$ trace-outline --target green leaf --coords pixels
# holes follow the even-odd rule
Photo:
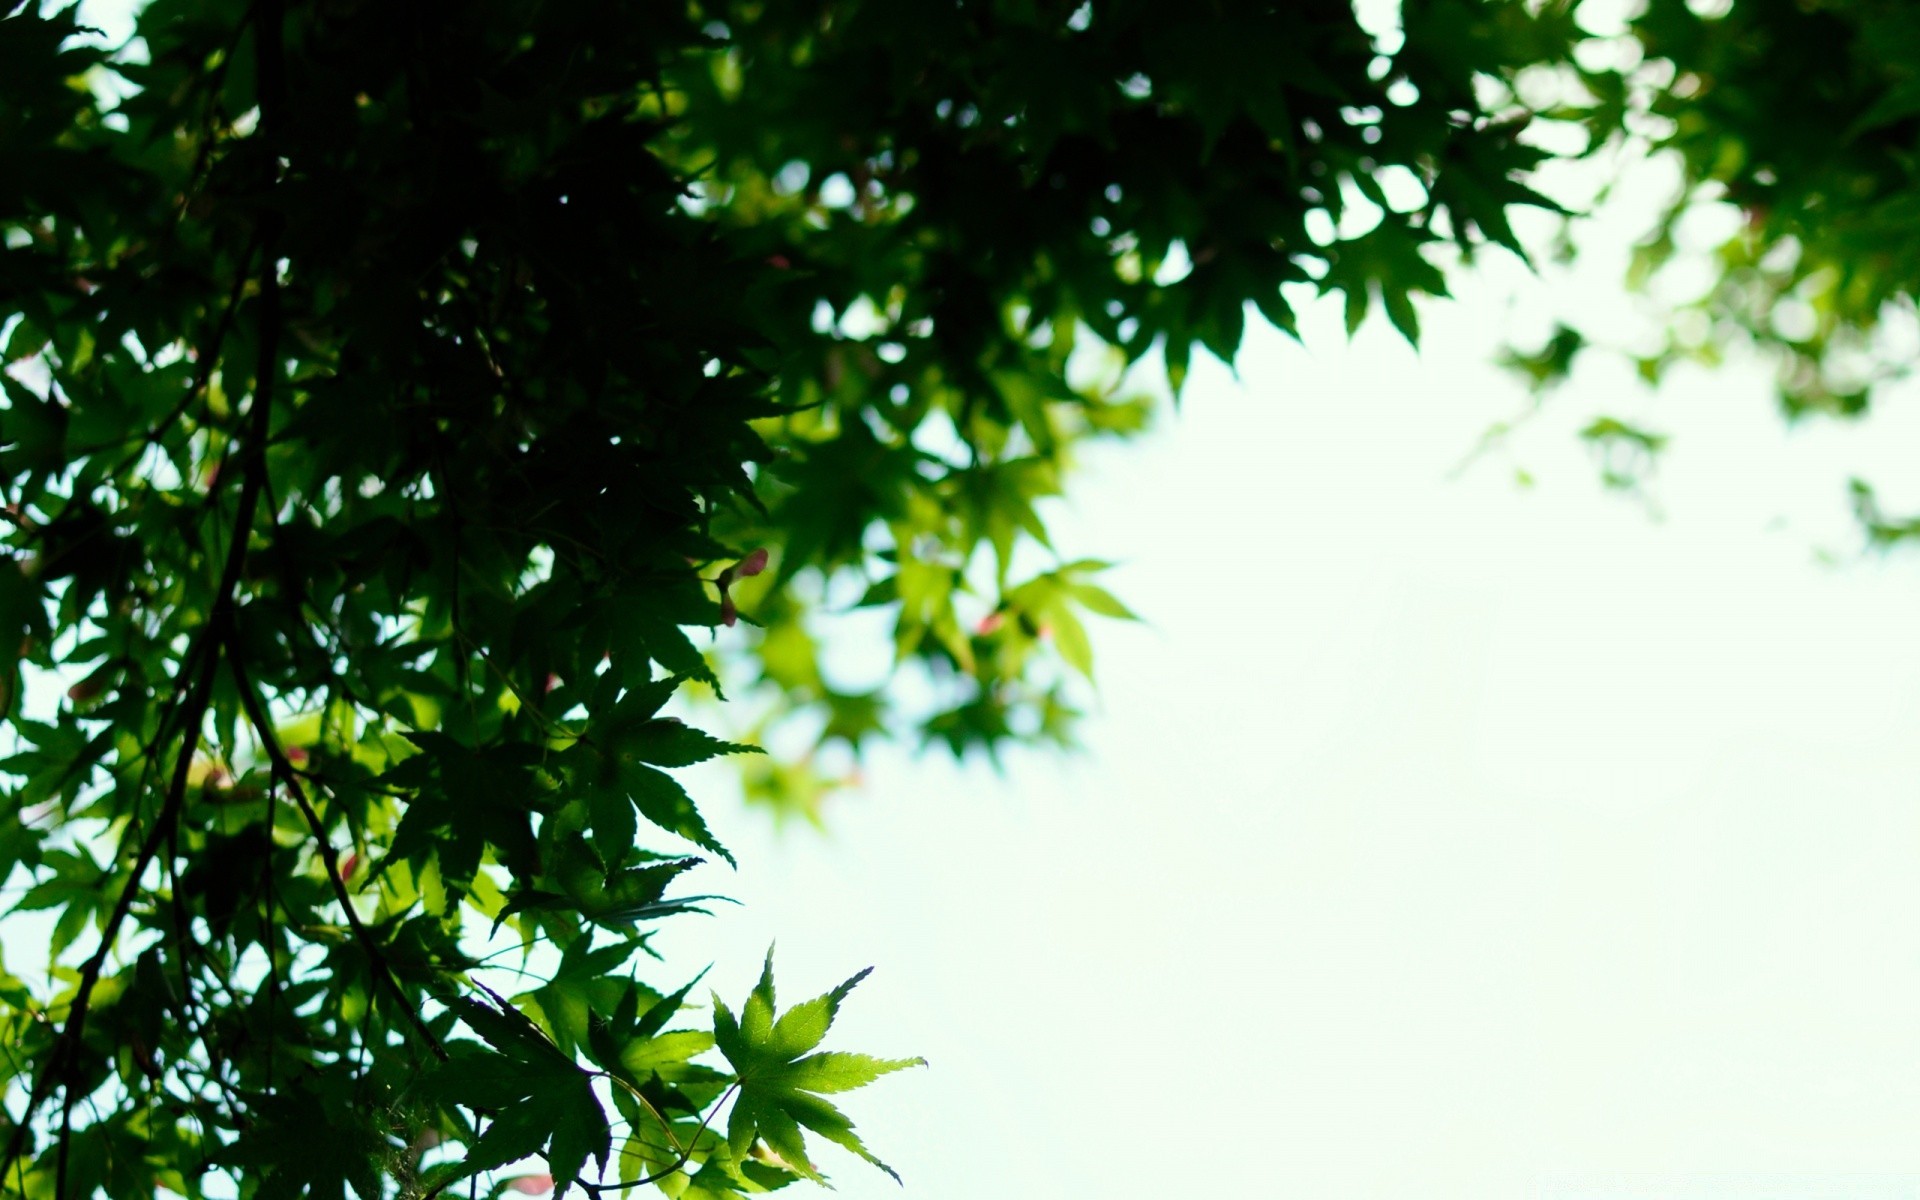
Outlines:
[[[449,1179],[464,1178],[537,1154],[553,1135],[556,1127],[555,1115],[550,1108],[550,1097],[521,1099],[496,1114]]]
[[[557,1196],[563,1195],[570,1184],[579,1178],[589,1157],[604,1170],[611,1147],[611,1129],[604,1110],[593,1090],[590,1079],[583,1074],[570,1086],[558,1089],[547,1099],[552,1130],[547,1156]]]
[[[680,784],[670,776],[650,766],[639,764],[624,764],[619,771],[621,786],[641,815],[654,824],[725,858],[729,864],[737,865],[731,853],[712,835],[694,803]]]
[[[723,755],[765,753],[761,748],[722,741],[673,719],[654,719],[633,728],[615,745],[615,752],[632,756],[642,762],[664,767],[686,767]]]
[[[247,1176],[260,1181],[257,1197],[341,1197],[349,1191],[361,1200],[380,1200],[384,1193],[375,1164],[387,1149],[368,1113],[339,1098],[324,1095],[309,1086],[294,1085],[274,1095],[254,1098],[250,1106],[258,1123],[249,1136],[236,1140],[218,1153],[218,1159],[247,1169]]]
[[[461,1019],[497,1051],[523,1064],[540,1068],[551,1066],[572,1069],[572,1059],[560,1051],[540,1028],[497,994],[481,985],[494,1004],[488,1005],[461,996],[449,997],[446,1003]]]
[[[644,1078],[648,1073],[657,1072],[674,1065],[688,1062],[715,1045],[714,1036],[706,1031],[674,1031],[629,1043],[620,1053],[618,1060],[622,1067],[635,1076]]]
[[[746,1000],[738,1020],[717,994],[714,998],[714,1041],[738,1075],[738,1098],[729,1119],[728,1142],[735,1157],[743,1156],[759,1138],[787,1165],[806,1178],[822,1179],[808,1153],[801,1127],[820,1133],[898,1179],[898,1175],[873,1155],[853,1132],[852,1122],[818,1095],[858,1088],[886,1074],[925,1063],[922,1059],[887,1060],[836,1052],[807,1055],[824,1039],[845,996],[870,972],[864,970],[826,994],[793,1007],[776,1020],[771,950],[759,981]]]
[[[611,1128],[592,1087],[592,1076],[582,1070],[534,1024],[497,994],[483,987],[493,1005],[455,996],[447,1004],[498,1053],[466,1049],[439,1066],[429,1078],[429,1089],[464,1103],[510,1098],[448,1179],[461,1179],[545,1150],[557,1194],[562,1194],[578,1179],[589,1157],[604,1167],[611,1145]]]
[[[650,1037],[662,1030],[683,1008],[686,998],[708,971],[704,969],[679,990],[658,1000],[645,1012],[639,1015],[633,1025],[633,1035],[640,1038]]]

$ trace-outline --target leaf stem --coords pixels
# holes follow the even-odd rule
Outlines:
[[[584,1180],[576,1181],[583,1190],[595,1195],[605,1192],[622,1190],[653,1184],[670,1176],[684,1167],[698,1147],[699,1139],[707,1130],[713,1118],[740,1086],[740,1081],[736,1080],[716,1101],[713,1107],[703,1117],[700,1125],[675,1162],[660,1171],[642,1178],[608,1183],[590,1183]]]
[[[624,1078],[609,1071],[594,1072],[619,1085],[641,1104],[660,1126],[668,1144],[674,1153],[682,1153],[682,1148],[672,1129],[671,1124],[659,1110],[640,1090]]]

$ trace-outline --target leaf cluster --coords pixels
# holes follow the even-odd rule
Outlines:
[[[1724,5],[1648,0],[1619,35],[1580,60],[1559,65],[1552,74],[1563,101],[1543,111],[1544,118],[1585,131],[1588,154],[1633,162],[1655,154],[1677,165],[1682,182],[1635,251],[1627,283],[1652,291],[1671,266],[1704,273],[1706,285],[1664,311],[1668,323],[1654,344],[1629,348],[1644,379],[1655,384],[1678,362],[1716,364],[1735,344],[1757,348],[1777,365],[1778,400],[1787,418],[1860,416],[1869,410],[1876,390],[1908,376],[1912,363],[1898,335],[1920,290],[1920,251],[1909,234],[1920,214],[1920,7],[1907,0],[1738,0]],[[1662,440],[1606,416],[1582,435],[1604,447],[1603,468],[1610,483],[1629,484],[1641,474]],[[1508,362],[1539,390],[1562,380],[1590,339],[1564,324],[1538,352],[1511,354]],[[1892,545],[1901,523],[1861,518],[1873,544]],[[1704,249],[1689,240],[1688,224],[1730,230]],[[1642,464],[1621,474],[1622,452]]]
[[[1128,371],[1152,358],[1178,390],[1197,347],[1230,362],[1252,313],[1287,329],[1301,297],[1341,292],[1353,325],[1377,308],[1413,338],[1420,297],[1445,294],[1436,254],[1514,242],[1508,210],[1549,204],[1522,180],[1544,153],[1478,98],[1486,83],[1572,53],[1566,4],[1409,2],[1404,44],[1387,53],[1340,3],[795,0],[662,5],[151,0],[124,46],[82,28],[74,7],[13,2],[0,19],[0,709],[0,866],[16,921],[49,914],[44,958],[0,980],[1,1196],[427,1196],[464,1181],[500,1189],[540,1156],[558,1189],[727,1197],[823,1176],[802,1130],[877,1163],[828,1096],[907,1065],[816,1049],[852,983],[776,1017],[770,969],[738,1012],[716,1003],[710,1030],[672,1027],[689,993],[647,957],[656,927],[714,904],[711,859],[733,860],[677,771],[737,755],[757,796],[813,814],[833,784],[827,758],[892,735],[990,755],[1014,741],[1067,741],[1093,660],[1087,618],[1131,615],[1099,581],[1106,563],[1057,553],[1047,518],[1084,448],[1146,427]],[[898,673],[850,680],[821,646],[846,608],[885,614]],[[758,693],[764,734],[802,748],[774,759],[702,728],[724,683]]]

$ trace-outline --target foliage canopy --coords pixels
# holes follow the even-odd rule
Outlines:
[[[1654,0],[1623,36],[1635,65],[1591,68],[1593,39],[1564,0],[1407,0],[1399,36],[1370,35],[1345,3],[828,0],[368,5],[364,0],[151,0],[124,46],[88,34],[75,9],[12,2],[0,26],[0,315],[5,558],[0,570],[0,702],[8,727],[0,859],[13,910],[51,918],[45,963],[0,980],[1,1196],[387,1196],[535,1186],[538,1158],[558,1191],[733,1197],[816,1178],[820,1138],[879,1163],[828,1096],[912,1064],[817,1048],[855,981],[776,1016],[772,964],[740,1009],[696,1000],[686,964],[636,964],[659,922],[700,912],[726,851],[673,771],[740,754],[752,794],[785,812],[816,812],[833,756],[896,735],[967,751],[1070,737],[1076,676],[1092,673],[1086,614],[1126,618],[1092,561],[1056,555],[1042,517],[1084,443],[1139,433],[1149,406],[1120,390],[1125,367],[1156,355],[1177,391],[1196,347],[1231,361],[1251,312],[1286,330],[1301,296],[1339,292],[1352,327],[1377,310],[1410,339],[1448,264],[1491,244],[1519,254],[1515,209],[1558,210],[1525,179],[1549,155],[1529,122],[1584,128],[1587,151],[1637,137],[1680,152],[1692,191],[1718,189],[1753,214],[1725,255],[1709,324],[1778,345],[1793,406],[1856,412],[1866,393],[1829,380],[1834,345],[1866,338],[1920,276],[1910,241],[1920,110],[1920,20],[1895,0],[1741,0],[1720,17]],[[888,613],[903,685],[852,686],[823,663],[817,638],[832,610]],[[760,696],[760,735],[798,747],[774,757],[686,724],[685,689],[718,698],[724,685]],[[1789,296],[1813,304],[1814,333],[1789,336],[1768,315]],[[1542,72],[1560,82],[1552,103],[1522,103]],[[1580,349],[1572,334],[1546,359],[1545,379]]]

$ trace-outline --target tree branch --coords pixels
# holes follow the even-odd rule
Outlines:
[[[697,1149],[699,1139],[707,1130],[711,1121],[728,1099],[741,1085],[737,1080],[716,1101],[713,1107],[704,1115],[700,1125],[675,1162],[659,1171],[638,1179],[604,1183],[589,1183],[583,1180],[576,1181],[582,1189],[596,1196],[608,1191],[616,1191],[649,1185],[665,1179],[685,1166]]]
[[[141,893],[140,881],[175,828],[184,805],[192,759],[199,747],[221,651],[233,622],[234,596],[244,565],[249,537],[265,473],[264,448],[278,358],[278,289],[275,281],[263,284],[260,356],[250,421],[255,428],[247,452],[238,505],[238,515],[209,616],[182,663],[182,675],[198,670],[180,707],[182,739],[165,800],[137,850],[124,887],[102,927],[99,946],[83,965],[67,1020],[30,1095],[27,1108],[10,1135],[0,1177],[4,1177],[21,1152],[33,1116],[51,1094],[58,1076],[71,1070],[87,1020],[92,996],[136,897]],[[64,1175],[68,1137],[62,1134],[56,1174]],[[263,276],[271,278],[273,260],[269,254]]]
[[[176,828],[184,806],[192,760],[202,737],[221,650],[232,628],[236,591],[244,565],[256,508],[265,483],[265,449],[270,429],[274,387],[279,372],[280,294],[277,267],[278,216],[270,211],[260,225],[260,323],[253,398],[248,415],[250,427],[235,523],[208,617],[182,663],[182,677],[197,671],[182,706],[181,742],[165,801],[138,848],[125,885],[101,929],[99,946],[83,965],[67,1019],[30,1094],[27,1107],[9,1137],[0,1175],[2,1179],[19,1157],[34,1116],[63,1074],[67,1097],[62,1113],[70,1112],[74,1082],[71,1075],[85,1029],[93,994],[141,887],[141,879]],[[255,24],[264,123],[285,99],[281,0],[261,0],[250,15]],[[56,1195],[64,1195],[71,1129],[63,1117],[56,1168]],[[239,273],[243,278],[250,264],[243,258]]]
[[[338,855],[327,835],[325,827],[307,795],[299,772],[291,763],[279,741],[269,713],[248,672],[236,632],[230,629],[228,663],[238,686],[243,707],[265,751],[275,780],[290,794],[313,835],[333,891],[353,935],[369,959],[375,975],[386,984],[408,1022],[436,1056],[443,1061],[448,1057],[446,1050],[409,999],[380,948],[354,908],[339,868]]]
[[[574,1181],[583,1190],[596,1196],[605,1192],[624,1190],[653,1184],[665,1179],[683,1168],[697,1151],[699,1141],[720,1109],[741,1085],[737,1080],[715,1102],[713,1106],[704,1116],[699,1126],[684,1148],[680,1150],[676,1160],[659,1171],[638,1179],[603,1183],[590,1183],[582,1179]],[[459,1181],[462,1176],[456,1175],[441,1181],[422,1195],[421,1200],[433,1200],[448,1186]]]

